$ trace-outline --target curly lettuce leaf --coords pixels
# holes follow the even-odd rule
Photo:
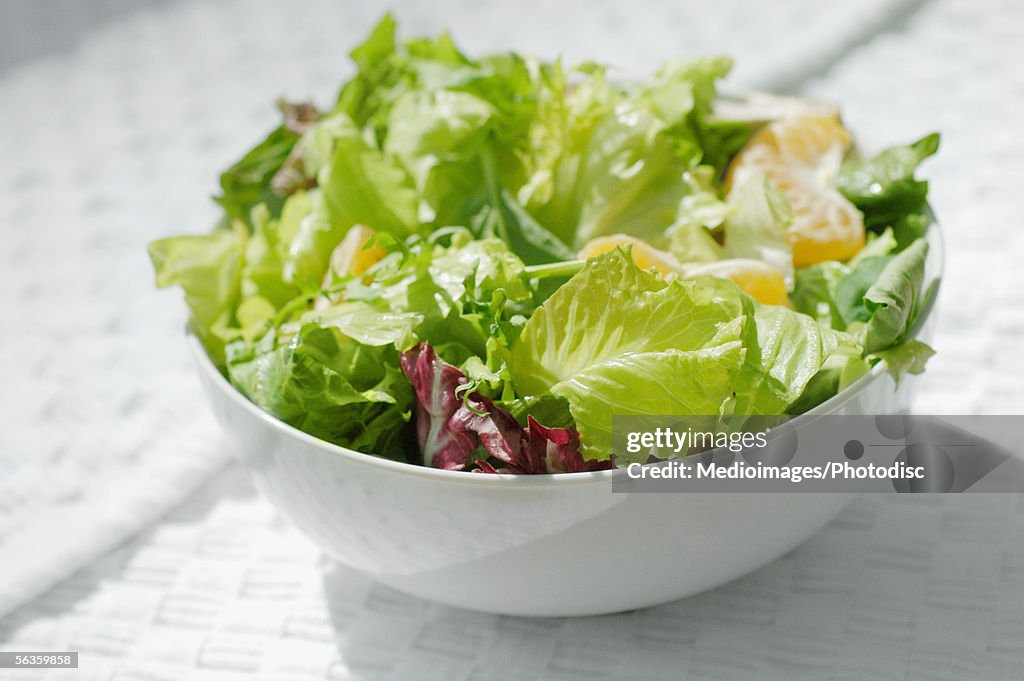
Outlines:
[[[516,390],[521,395],[551,394],[564,398],[582,435],[586,458],[607,458],[611,452],[611,414],[670,413],[718,414],[729,395],[747,352],[740,341],[744,329],[746,302],[733,283],[715,279],[666,281],[653,271],[639,270],[628,252],[618,249],[590,261],[569,282],[557,290],[527,321],[517,342],[513,345],[510,366]]]
[[[541,98],[531,136],[532,147],[526,163],[529,178],[517,197],[535,217],[563,241],[578,247],[595,236],[624,232],[658,245],[664,241],[666,229],[678,219],[680,202],[694,191],[683,175],[700,163],[702,152],[696,125],[709,110],[715,80],[726,73],[732,62],[720,59],[666,65],[650,84],[636,89],[609,84],[600,68],[588,67],[583,81],[569,88],[569,77],[557,63],[544,72],[547,94]]]
[[[758,306],[728,281],[706,278],[692,281],[664,280],[656,272],[639,270],[628,253],[620,249],[587,262],[583,270],[551,296],[527,322],[512,351],[511,371],[519,395],[554,395],[564,398],[580,431],[586,456],[608,456],[612,414],[659,414],[680,413],[712,417],[724,414],[739,416],[785,414],[831,355],[842,347],[859,349],[853,336],[830,329],[807,316],[779,306]]]
[[[358,450],[404,461],[410,438],[408,415],[412,407],[412,393],[398,366],[397,353],[390,347],[371,347],[357,342],[333,328],[305,325],[293,338],[280,340],[272,330],[256,343],[236,341],[228,346],[227,370],[230,380],[254,403],[289,424],[319,438]]]
[[[383,148],[385,153],[398,159],[409,173],[419,195],[418,220],[423,223],[435,223],[439,225],[466,224],[475,198],[479,202],[486,191],[480,160],[483,146],[489,143],[491,124],[496,112],[489,103],[469,93],[449,90],[411,90],[398,97],[388,117],[388,127]],[[463,200],[451,200],[460,195]]]
[[[340,303],[305,313],[301,320],[338,328],[349,336],[371,345],[393,344],[401,352],[422,341],[429,343],[444,360],[487,380],[491,385],[487,395],[501,396],[507,376],[506,364],[508,349],[534,306],[535,291],[530,281],[523,276],[524,265],[500,239],[473,240],[466,230],[454,230],[448,246],[421,239],[416,239],[387,255],[368,271],[369,283],[362,277],[355,277],[339,284]]]
[[[248,237],[245,229],[236,223],[234,229],[219,229],[205,235],[193,235],[167,238],[151,242],[148,250],[156,275],[156,285],[161,288],[176,285],[182,286],[191,314],[191,326],[216,365],[222,366],[224,362],[224,341],[233,334],[229,329],[233,324],[235,308],[238,301],[243,260]]]
[[[734,415],[779,415],[787,412],[828,359],[843,346],[859,354],[860,348],[853,336],[830,328],[810,317],[781,306],[756,305],[752,329],[746,339],[749,350],[745,369],[738,381],[733,409]]]
[[[726,257],[726,251],[711,233],[721,228],[732,210],[726,202],[720,199],[714,187],[713,169],[701,165],[683,176],[691,191],[681,202],[676,222],[667,229],[668,249],[681,263],[699,263],[712,262]]]
[[[419,197],[409,173],[391,158],[365,141],[356,127],[347,120],[338,118],[332,161],[320,171],[319,184],[322,189],[327,213],[333,228],[343,232],[353,225],[362,224],[399,238],[419,232],[418,208]]]
[[[261,335],[272,318],[282,309],[302,293],[301,288],[285,278],[284,271],[290,241],[297,226],[289,219],[271,219],[268,209],[262,204],[252,211],[253,231],[246,243],[241,271],[240,298],[236,314],[239,325],[244,333],[250,337]]]
[[[731,258],[750,258],[766,262],[784,273],[788,286],[792,288],[794,275],[792,246],[785,236],[793,218],[793,212],[784,195],[770,185],[763,174],[757,173],[733,188],[728,198],[729,211],[723,225],[725,252]]]
[[[673,349],[692,350],[718,344],[736,334],[733,322],[743,314],[743,303],[738,290],[731,282],[713,279],[667,281],[655,272],[638,268],[628,252],[620,248],[590,260],[579,273],[554,293],[529,319],[512,351],[512,369],[518,393],[525,395],[546,393],[559,383],[570,379],[588,367],[625,354]]]
[[[506,300],[523,301],[531,298],[532,293],[521,276],[524,269],[524,262],[512,252],[507,243],[499,239],[490,238],[465,242],[457,241],[434,258],[430,268],[433,278],[456,299],[467,293],[472,300],[487,300],[493,292],[501,291]]]
[[[553,393],[566,399],[572,406],[572,414],[581,434],[584,456],[589,459],[609,458],[612,454],[612,417],[620,415],[647,415],[690,414],[707,418],[709,426],[713,426],[742,369],[746,351],[741,341],[735,340],[699,350],[685,351],[672,349],[652,352],[624,353],[593,364],[552,387]],[[616,460],[619,465],[631,464],[630,454],[618,451]]]
[[[845,345],[838,348],[825,362],[817,373],[808,382],[800,396],[789,408],[789,413],[798,414],[806,412],[833,397],[864,375],[870,370],[871,364],[862,357],[859,346]]]
[[[749,138],[751,130],[747,123],[740,121],[718,121],[710,119],[716,92],[716,82],[726,77],[732,69],[733,61],[730,57],[719,56],[707,58],[674,60],[665,63],[658,70],[646,90],[662,115],[669,120],[684,118],[701,150],[701,162],[713,168],[716,175],[720,176],[733,156]]]

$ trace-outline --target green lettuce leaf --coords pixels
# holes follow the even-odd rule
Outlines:
[[[580,433],[586,458],[606,458],[611,452],[611,414],[655,414],[678,413],[717,415],[731,394],[734,380],[740,373],[746,350],[740,340],[744,328],[746,300],[731,282],[711,278],[666,281],[655,272],[638,269],[628,251],[619,249],[588,261],[582,270],[556,292],[529,318],[512,349],[510,367],[518,395],[555,395],[566,399]]]
[[[511,144],[524,137],[535,108],[534,88],[530,63],[515,54],[494,55],[475,60],[464,56],[446,31],[435,38],[416,38],[400,42],[396,39],[395,23],[390,16],[385,16],[375,28],[368,39],[350,54],[359,71],[341,90],[334,112],[347,114],[358,126],[370,129],[376,142],[385,143],[393,117],[393,110],[407,94],[444,91],[470,94],[486,102],[493,108],[495,131],[502,142]]]
[[[866,322],[871,318],[872,313],[865,304],[865,295],[893,259],[887,256],[875,256],[862,259],[857,265],[846,273],[834,288],[835,304],[844,328],[848,327],[855,322]]]
[[[391,347],[376,348],[361,344],[343,335],[337,329],[306,325],[292,338],[280,343],[272,330],[257,343],[235,342],[228,346],[227,369],[230,380],[254,403],[284,421],[316,437],[361,451],[404,461],[409,448],[411,435],[408,419],[412,404],[412,392],[399,367],[397,352]]]
[[[473,240],[466,230],[454,230],[449,247],[416,237],[404,250],[392,252],[371,269],[372,283],[366,284],[360,276],[341,284],[341,303],[305,314],[303,320],[337,327],[347,334],[373,346],[392,342],[398,350],[404,351],[421,341],[429,343],[446,362],[466,369],[465,362],[474,357],[483,360],[489,371],[500,372],[509,347],[534,307],[535,290],[523,274],[524,265],[500,239]],[[496,394],[503,386],[495,385]]]
[[[419,231],[417,212],[419,197],[405,169],[363,140],[359,131],[345,114],[335,114],[318,123],[303,139],[307,167],[318,168],[319,189],[298,192],[289,197],[282,209],[281,225],[291,236],[283,272],[284,278],[305,291],[314,291],[319,288],[328,269],[330,256],[352,226],[360,224],[400,239]]]
[[[878,352],[899,343],[914,324],[922,302],[924,273],[928,247],[926,240],[919,239],[889,261],[876,280],[867,290],[863,297],[864,305],[870,315],[865,330],[864,345],[866,352]]]
[[[679,179],[699,154],[694,143],[691,158],[680,158],[675,141],[667,134],[652,133],[664,125],[641,108],[627,106],[616,109],[594,128],[587,148],[578,159],[566,159],[565,163],[575,163],[580,169],[574,178],[574,186],[558,186],[554,191],[578,198],[569,215],[542,217],[541,222],[548,224],[562,220],[574,226],[574,243],[577,247],[598,236],[619,233],[626,233],[655,244],[662,242],[667,228],[676,221],[679,203],[688,194],[688,186]]]
[[[721,176],[732,157],[749,138],[751,130],[749,124],[738,121],[719,121],[709,120],[716,93],[716,82],[729,74],[733,65],[732,58],[721,56],[707,58],[675,60],[663,64],[656,73],[651,84],[645,90],[664,119],[671,120],[685,118],[686,124],[701,148],[701,162],[715,169],[715,176]]]
[[[572,378],[588,367],[625,354],[673,349],[696,350],[739,337],[735,322],[743,316],[743,298],[732,282],[709,278],[667,281],[655,272],[638,269],[628,252],[620,248],[605,255],[589,260],[581,271],[552,295],[529,319],[512,351],[512,369],[518,394],[542,394],[550,391],[554,385]]]
[[[713,232],[720,229],[732,209],[726,202],[720,199],[713,185],[713,171],[710,167],[699,166],[683,176],[691,192],[681,200],[677,221],[668,228],[668,249],[681,263],[699,263],[715,261],[726,257],[726,251],[713,236]]]
[[[566,399],[572,407],[572,416],[581,435],[581,448],[586,459],[602,459],[612,455],[612,417],[624,415],[638,416],[651,415],[688,414],[707,417],[709,427],[714,424],[730,391],[741,371],[746,351],[739,340],[693,351],[670,350],[622,354],[588,366],[568,380],[556,384],[552,389],[555,394]],[[631,459],[627,451],[616,451],[616,464],[622,466],[643,459]]]
[[[292,231],[297,225],[292,224],[291,218],[271,219],[268,209],[261,203],[253,210],[252,219],[253,231],[246,242],[241,273],[240,291],[241,297],[237,314],[240,326],[247,331],[262,327],[280,310],[302,293],[299,287],[284,277],[284,269],[288,255],[289,241],[294,235]]]
[[[461,298],[466,293],[474,300],[483,301],[488,299],[493,292],[501,291],[506,299],[516,301],[531,299],[531,293],[521,275],[525,265],[509,248],[508,244],[499,239],[491,238],[464,242],[457,240],[448,248],[434,257],[430,268],[433,279],[454,298]]]
[[[273,215],[277,215],[285,199],[272,189],[271,180],[285,162],[300,136],[282,125],[275,129],[260,143],[224,172],[220,178],[221,194],[215,199],[224,209],[229,218],[248,224],[252,210],[256,205],[265,204]]]
[[[819,372],[811,379],[797,401],[791,405],[789,411],[793,414],[804,413],[833,397],[870,371],[871,367],[881,363],[898,384],[905,375],[922,373],[929,358],[934,355],[934,351],[928,345],[916,340],[911,340],[876,353],[862,356],[859,346],[845,345],[837,349],[826,361]]]
[[[575,259],[576,253],[556,236],[533,218],[509,192],[500,190],[495,182],[494,189],[495,195],[480,217],[480,225],[475,231],[485,236],[496,236],[506,242],[519,257],[528,265],[535,265]]]
[[[790,406],[788,411],[793,414],[800,414],[808,411],[836,395],[868,372],[871,366],[861,355],[859,345],[843,345],[830,355],[821,368],[809,381],[798,399]]]
[[[547,395],[517,397],[511,400],[498,404],[511,413],[521,425],[527,425],[527,416],[532,416],[539,422],[558,428],[575,428],[575,422],[571,413],[568,401],[559,396],[547,394]]]
[[[400,165],[380,151],[372,147],[362,138],[358,129],[348,120],[337,127],[332,162],[321,170],[319,182],[332,228],[341,231],[341,237],[351,225],[362,224],[382,232],[401,237],[419,232],[418,208],[419,197],[409,173]]]
[[[834,329],[844,330],[846,326],[836,302],[836,295],[839,284],[851,269],[838,261],[828,261],[795,270],[794,288],[790,295],[790,299],[796,311],[803,313]]]
[[[909,145],[890,148],[867,160],[852,160],[844,162],[836,179],[836,186],[864,215],[867,228],[879,231],[886,227],[891,227],[898,242],[903,247],[923,234],[923,228],[927,225],[926,204],[929,182],[915,178],[915,172],[920,163],[938,150],[941,137],[936,133],[932,133]]]
[[[533,313],[512,349],[511,366],[516,391],[521,395],[553,394],[566,398],[580,430],[588,457],[608,454],[611,414],[658,414],[681,413],[712,416],[727,412],[736,416],[783,414],[795,402],[829,357],[843,346],[859,349],[853,337],[819,324],[816,320],[783,307],[757,305],[730,282],[711,278],[666,281],[654,272],[638,269],[626,251],[620,249],[587,262],[583,269]]]
[[[810,317],[781,306],[755,305],[753,333],[746,338],[749,350],[746,365],[736,387],[736,399],[733,411],[734,415],[779,415],[787,412],[833,353],[844,346],[859,354],[860,348],[853,336],[830,328]]]
[[[933,349],[924,343],[916,340],[910,340],[884,350],[879,351],[868,356],[869,361],[881,361],[897,383],[907,374],[915,375],[923,373],[927,361],[936,353]]]
[[[325,309],[308,312],[302,318],[302,323],[337,328],[346,336],[365,345],[372,346],[394,345],[402,349],[415,344],[411,336],[414,330],[423,320],[423,316],[412,312],[392,312],[364,301],[346,301]]]
[[[755,174],[731,190],[728,200],[730,211],[724,220],[724,245],[729,258],[749,258],[764,261],[783,272],[789,287],[793,285],[794,274],[792,245],[786,240],[786,232],[793,219],[792,209],[782,193],[770,186],[764,174]]]
[[[167,238],[151,242],[148,250],[156,275],[156,285],[161,288],[179,284],[184,289],[186,301],[191,312],[191,326],[215,364],[224,366],[224,340],[232,335],[229,328],[234,323],[234,309],[239,297],[241,270],[247,239],[246,230],[237,223],[233,229],[218,229],[206,235],[193,235]]]
[[[339,227],[332,224],[325,205],[323,195],[319,189],[300,191],[289,197],[282,210],[281,224],[294,232],[285,255],[282,273],[283,279],[307,292],[318,291],[329,268],[330,254],[343,238],[349,226]]]
[[[560,239],[577,247],[597,236],[624,232],[658,245],[664,245],[666,229],[678,219],[680,202],[694,190],[683,176],[700,162],[702,151],[694,124],[709,110],[715,79],[727,71],[731,62],[725,59],[666,65],[648,86],[632,89],[609,84],[600,68],[588,67],[584,81],[568,88],[569,76],[556,64],[545,73],[546,95],[541,98],[531,136],[532,148],[526,164],[529,178],[517,196],[527,209]]]
[[[852,260],[849,265],[830,261],[796,271],[796,283],[791,299],[796,309],[840,330],[857,328],[862,335],[865,352],[875,352],[900,342],[912,328],[922,307],[934,290],[924,291],[924,281],[928,244],[924,239],[918,239],[896,255],[872,255],[867,253]],[[877,240],[882,244],[877,251],[890,250],[892,245],[884,236]]]
[[[895,237],[892,228],[887,228],[880,233],[872,233],[868,234],[865,246],[854,256],[846,263],[850,267],[855,267],[865,259],[872,257],[887,256],[899,250],[899,244]]]
[[[495,111],[489,103],[469,93],[449,90],[412,90],[401,95],[394,104],[388,119],[388,129],[384,144],[384,152],[398,159],[409,173],[420,196],[417,219],[423,223],[435,223],[439,225],[467,224],[474,197],[478,202],[486,192],[485,179],[481,169],[480,157],[483,146],[489,143],[491,126]],[[461,195],[462,200],[451,200]]]
[[[722,245],[718,243],[704,225],[686,220],[677,223],[669,229],[670,240],[669,251],[682,263],[709,263],[725,258],[726,252]]]

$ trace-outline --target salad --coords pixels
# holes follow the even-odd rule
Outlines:
[[[470,59],[446,35],[399,41],[390,15],[351,54],[357,70],[330,107],[281,102],[282,123],[220,177],[222,220],[209,234],[164,238],[149,245],[158,287],[181,285],[191,312],[190,328],[228,380],[261,409],[314,436],[368,454],[452,470],[521,473],[577,472],[628,465],[631,454],[611,451],[611,415],[798,415],[833,396],[880,363],[896,377],[921,372],[932,350],[909,336],[933,289],[924,290],[928,183],[915,177],[916,166],[938,149],[937,134],[862,159],[833,105],[758,94],[742,101],[717,98],[716,85],[732,67],[727,57],[667,62],[646,82],[618,82],[602,64],[546,62],[510,53]]]

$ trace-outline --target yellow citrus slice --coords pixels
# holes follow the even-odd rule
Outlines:
[[[730,279],[742,290],[761,304],[790,306],[784,273],[771,264],[756,259],[736,258],[707,263],[686,265],[683,276],[690,278],[701,276],[711,276]]]
[[[579,253],[580,258],[587,259],[609,252],[618,246],[630,245],[633,257],[638,266],[645,269],[652,267],[664,275],[675,275],[685,278],[708,276],[730,279],[743,291],[763,304],[789,305],[784,273],[777,268],[765,262],[752,259],[728,259],[707,263],[682,263],[670,253],[654,247],[642,240],[623,234],[596,237],[586,243]]]
[[[615,234],[593,238],[585,244],[579,252],[579,258],[588,259],[611,251],[620,246],[631,246],[632,256],[638,267],[645,269],[654,268],[664,275],[681,273],[684,267],[677,258],[670,253],[654,247],[645,241],[625,234]]]
[[[378,247],[365,248],[366,244],[375,232],[370,228],[363,225],[353,225],[343,239],[330,254],[329,267],[323,278],[322,286],[327,289],[335,284],[335,277],[344,277],[362,274],[386,255],[386,250]],[[327,295],[319,296],[314,302],[313,309],[322,310],[330,307],[341,301],[342,295],[339,291]]]
[[[858,252],[865,243],[865,231],[862,214],[834,188],[834,180],[844,156],[852,143],[850,136],[836,116],[803,116],[779,120],[764,127],[754,134],[733,160],[726,177],[726,188],[737,186],[754,173],[761,172],[786,196],[793,210],[794,218],[786,237],[793,244],[794,264],[799,267],[829,260],[846,260]]]
[[[365,245],[375,232],[370,228],[363,225],[355,225],[349,229],[342,241],[332,252],[330,258],[330,268],[329,277],[332,272],[342,277],[362,274],[384,256],[387,252],[382,248],[377,247],[366,249]]]

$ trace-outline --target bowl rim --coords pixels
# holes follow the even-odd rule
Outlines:
[[[625,475],[625,468],[586,472],[523,475],[509,474],[479,474],[435,468],[423,465],[392,460],[351,449],[320,439],[282,421],[246,398],[217,368],[194,333],[186,328],[186,336],[190,351],[201,373],[215,386],[240,408],[282,434],[295,438],[328,454],[342,457],[352,463],[411,476],[457,483],[508,486],[546,487],[552,485],[581,484],[598,484],[609,482],[615,475]],[[914,326],[907,334],[907,341],[916,338],[922,328],[932,317],[945,266],[945,244],[941,228],[929,204],[927,211],[929,224],[926,236],[929,246],[929,264],[933,264],[934,272],[926,272],[926,278],[934,282],[935,293],[928,298]],[[830,413],[846,404],[886,374],[885,368],[879,363],[845,389],[808,411],[798,415],[793,420],[818,417]]]

